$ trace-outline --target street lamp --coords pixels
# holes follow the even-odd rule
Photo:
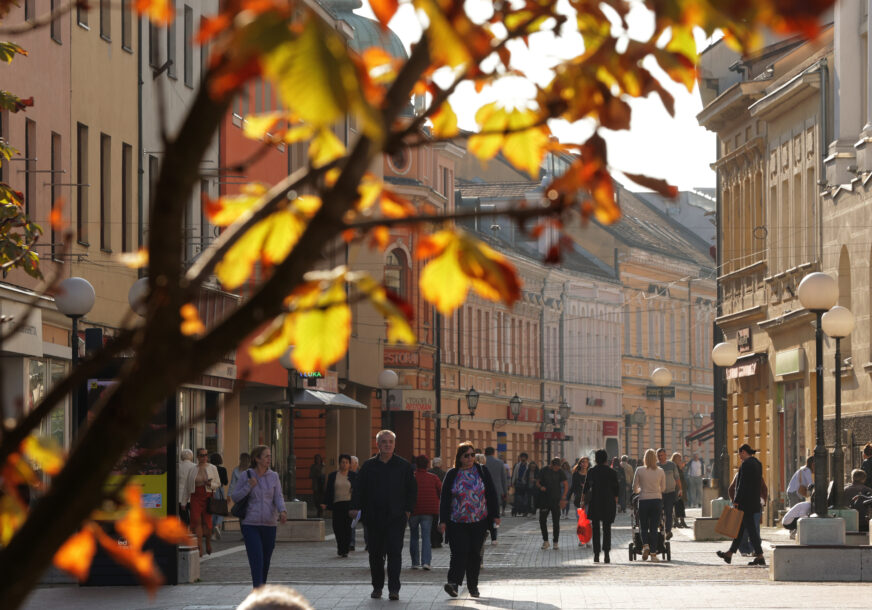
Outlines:
[[[149,281],[148,277],[144,277],[137,280],[130,288],[128,294],[128,301],[132,310],[142,318],[146,315],[148,307],[147,301],[149,289]]]
[[[816,445],[814,451],[815,462],[814,483],[817,491],[814,495],[814,512],[820,517],[828,516],[827,503],[827,451],[825,445],[823,422],[823,342],[822,317],[838,300],[838,285],[835,279],[823,272],[814,272],[804,277],[797,288],[797,295],[802,306],[816,315],[815,336],[816,368]]]
[[[665,388],[671,384],[673,378],[671,372],[666,367],[658,367],[651,373],[651,380],[655,386],[659,387],[660,407],[660,421],[661,427],[660,442],[660,446],[665,449],[666,448],[665,439],[665,425],[664,398]]]
[[[78,327],[78,319],[89,313],[95,302],[95,292],[93,287],[85,278],[71,277],[60,282],[58,286],[58,292],[55,298],[55,303],[58,310],[71,319],[71,374],[75,374],[78,363],[79,350]],[[79,392],[77,386],[72,393],[72,435],[76,435],[84,414],[79,412]]]
[[[834,507],[843,509],[844,457],[842,448],[841,429],[841,360],[840,343],[841,339],[850,335],[854,327],[855,320],[853,315],[847,308],[837,305],[821,316],[822,330],[835,339],[835,446],[833,454],[833,477]]]
[[[511,419],[505,418],[499,418],[494,420],[492,424],[492,430],[495,430],[497,423],[507,423],[512,420],[516,422],[520,414],[521,405],[522,401],[516,393],[509,401],[509,406],[511,415]]]
[[[723,397],[718,391],[715,400],[715,411],[714,415],[715,429],[715,470],[712,474],[712,478],[717,478],[720,498],[728,498],[728,481],[730,469],[726,438],[727,437],[726,388],[725,372],[719,374],[715,387],[723,389]],[[711,353],[711,357],[714,364],[723,370],[734,365],[739,355],[737,344],[730,342],[721,342],[714,346]],[[718,445],[722,448],[719,456],[716,452]]]
[[[389,402],[390,390],[398,385],[398,376],[396,372],[390,369],[386,369],[381,371],[378,377],[378,383],[380,388],[384,389],[385,393],[383,407],[383,429],[392,430],[392,419],[390,411],[390,406]]]
[[[480,395],[473,387],[471,387],[466,394],[467,405],[470,417],[474,418]],[[455,414],[450,414],[447,419],[447,425],[450,426],[451,420],[455,416],[458,420],[458,430],[460,430],[460,424],[464,415],[458,412]],[[458,411],[459,411],[459,400],[458,402]]]
[[[560,419],[560,427],[565,437],[565,430],[571,414],[571,408],[563,396],[558,405],[558,411]],[[565,438],[560,439],[561,444],[560,449],[562,458],[565,458]]]
[[[295,368],[292,357],[294,346],[290,346],[279,358],[279,362],[287,371],[287,387],[289,418],[288,451],[288,496],[291,501],[295,501],[296,481],[296,462],[294,438],[295,434],[295,414],[294,409],[295,405],[294,398],[295,384],[294,382]]]

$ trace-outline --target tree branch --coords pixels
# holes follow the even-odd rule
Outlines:
[[[0,35],[5,36],[22,34],[44,27],[80,6],[87,9],[87,3],[83,0],[77,0],[60,6],[49,13],[30,21],[25,22],[17,25],[0,28]]]

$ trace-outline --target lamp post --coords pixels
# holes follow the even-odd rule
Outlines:
[[[660,446],[665,449],[666,448],[665,439],[665,421],[664,398],[665,388],[671,384],[672,380],[672,373],[666,367],[659,367],[654,370],[651,375],[651,380],[653,384],[659,388],[660,408],[660,423],[661,427],[660,440]]]
[[[60,282],[58,286],[58,293],[55,297],[55,303],[58,310],[71,319],[71,374],[75,374],[78,363],[79,350],[78,327],[78,319],[90,312],[95,302],[95,292],[93,287],[85,278],[71,277]],[[85,415],[79,412],[79,388],[77,387],[73,390],[71,403],[72,417],[71,427],[74,438]]]
[[[474,418],[480,395],[473,387],[471,387],[466,394],[467,407],[471,418]],[[460,430],[460,425],[464,414],[458,413],[449,415],[447,419],[448,426],[450,427],[451,419],[455,417],[458,419],[458,430]],[[459,399],[458,401],[458,412],[459,410]]]
[[[844,462],[844,454],[842,449],[841,426],[841,361],[840,342],[842,338],[849,336],[853,329],[855,321],[852,313],[846,308],[837,305],[821,316],[822,330],[835,339],[835,446],[833,454],[833,482],[834,504],[835,508],[843,508]]]
[[[816,375],[816,445],[814,450],[815,464],[814,481],[816,490],[813,509],[819,518],[828,516],[827,503],[827,451],[825,445],[823,422],[823,342],[822,317],[838,300],[838,285],[835,279],[823,272],[814,272],[804,277],[797,288],[797,295],[802,306],[816,315],[815,333]]]
[[[398,385],[398,376],[396,372],[390,369],[386,369],[381,371],[378,377],[378,384],[385,392],[383,407],[383,420],[382,425],[384,429],[392,430],[392,420],[389,401],[390,391]]]
[[[558,411],[560,419],[560,427],[565,437],[565,430],[571,414],[571,407],[562,396],[558,406]],[[565,453],[565,439],[561,438],[561,444],[560,448],[561,452],[561,458],[565,458],[564,451]]]
[[[511,416],[511,419],[507,418],[499,418],[494,420],[492,424],[492,430],[495,430],[497,423],[508,423],[509,421],[513,421],[517,422],[520,412],[522,401],[516,393],[508,402]]]
[[[721,342],[714,346],[711,355],[712,360],[716,367],[720,367],[721,372],[715,371],[718,381],[717,386],[723,389],[723,395],[717,391],[715,398],[715,470],[711,475],[718,480],[719,496],[728,499],[729,457],[727,450],[726,433],[727,427],[726,388],[725,369],[735,364],[739,354],[737,344],[729,342]],[[721,449],[719,456],[716,452],[719,445]]]
[[[288,497],[292,502],[296,499],[295,495],[296,489],[296,462],[294,436],[295,436],[295,414],[294,409],[295,405],[294,398],[295,385],[294,381],[295,369],[292,358],[294,346],[290,346],[286,351],[279,359],[280,364],[287,370],[287,387],[289,418],[288,449]]]

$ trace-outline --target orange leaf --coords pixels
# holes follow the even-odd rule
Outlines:
[[[404,198],[395,193],[385,189],[382,192],[380,207],[384,216],[391,218],[404,218],[415,214],[415,208],[413,204]]]
[[[663,179],[656,179],[644,175],[628,173],[624,172],[624,175],[632,181],[642,186],[644,186],[666,197],[673,198],[677,197],[678,193],[677,187],[671,185]]]
[[[380,23],[383,29],[387,30],[388,25],[398,8],[398,0],[370,0],[370,5],[373,11]]]
[[[183,544],[187,542],[190,535],[187,526],[180,520],[176,517],[169,516],[158,520],[154,523],[155,534],[166,542],[173,544]]]
[[[165,25],[171,23],[175,16],[173,8],[168,0],[135,0],[134,7],[138,13],[147,15],[150,20],[158,25]]]
[[[66,228],[66,223],[63,217],[63,213],[64,199],[60,197],[54,201],[50,214],[50,224],[56,232],[61,232]]]
[[[196,307],[189,303],[182,306],[180,313],[182,317],[181,331],[184,335],[189,336],[201,334],[205,332],[206,328],[200,317]]]
[[[53,558],[53,564],[58,568],[73,575],[80,581],[86,580],[89,574],[92,560],[96,550],[96,544],[93,532],[90,527],[86,528],[70,537],[57,551]]]

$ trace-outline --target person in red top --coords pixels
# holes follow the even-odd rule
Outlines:
[[[416,471],[414,472],[417,485],[417,498],[414,510],[409,520],[410,534],[410,549],[412,560],[412,569],[422,568],[430,571],[432,553],[431,546],[431,529],[434,516],[439,514],[439,501],[442,484],[441,480],[433,474],[428,472],[429,458],[425,455],[420,455],[415,458]]]

